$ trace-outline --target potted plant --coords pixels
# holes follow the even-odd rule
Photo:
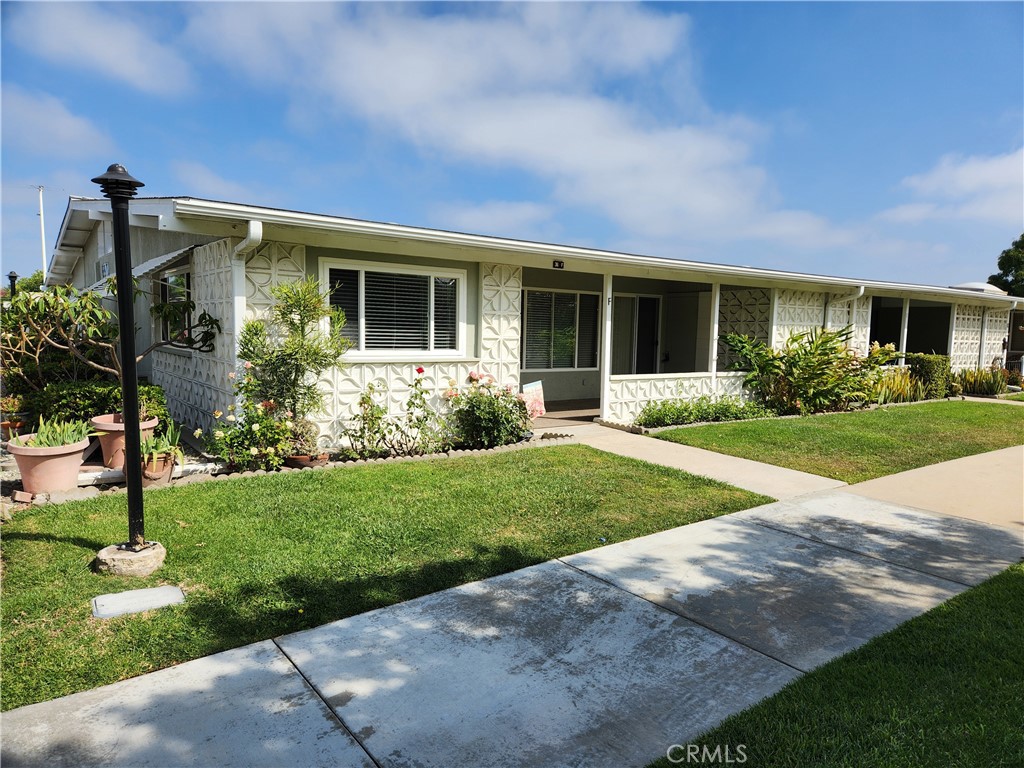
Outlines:
[[[41,416],[37,432],[12,439],[8,444],[8,451],[15,457],[25,491],[35,494],[74,489],[78,487],[78,475],[90,437],[94,432],[88,423],[80,421],[64,422],[46,422]]]
[[[184,456],[180,446],[180,427],[176,426],[172,421],[163,435],[151,435],[142,440],[140,446],[142,461],[142,487],[148,487],[169,484],[175,465],[179,462],[184,463]]]
[[[321,451],[317,440],[319,431],[316,425],[308,419],[299,419],[293,422],[285,422],[291,424],[289,438],[292,454],[284,458],[285,467],[300,468],[314,466],[322,466],[328,462],[329,454]]]
[[[125,425],[122,413],[110,413],[91,418],[90,423],[93,428],[99,432],[99,437],[102,450],[104,465],[109,468],[123,470],[125,461]],[[158,418],[150,418],[144,409],[140,409],[140,441],[144,441],[152,437],[158,422]]]
[[[0,400],[0,428],[2,428],[2,440],[6,442],[17,433],[21,426],[26,422],[28,417],[22,397],[18,395],[4,395]]]

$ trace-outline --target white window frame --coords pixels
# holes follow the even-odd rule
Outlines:
[[[330,288],[330,269],[354,270],[358,272],[358,299],[360,308],[359,319],[358,344],[345,353],[345,359],[354,362],[391,362],[420,361],[427,362],[466,358],[467,314],[467,271],[440,267],[403,265],[386,262],[356,261],[332,258],[320,258],[319,263],[319,276],[321,285]],[[434,323],[433,279],[438,278],[454,278],[457,282],[456,314],[457,330],[457,349],[416,350],[406,349],[382,350],[365,350],[365,325],[366,315],[364,297],[365,271],[373,272],[414,275],[428,278],[430,287],[428,302],[428,339],[433,339]]]
[[[598,297],[598,310],[596,336],[598,365],[593,367],[579,367],[575,365],[578,361],[578,345],[574,346],[574,366],[570,367],[548,368],[525,368],[525,355],[521,354],[521,360],[520,373],[583,371],[600,371],[600,366],[603,330],[601,292],[537,287],[522,287],[523,294],[533,291],[557,294],[592,295]],[[522,336],[521,345],[525,349],[525,337],[527,325],[527,309],[526,302],[522,300],[522,314],[520,322]],[[579,332],[579,317],[580,305],[577,299],[576,308],[576,319],[575,324],[577,337]]]

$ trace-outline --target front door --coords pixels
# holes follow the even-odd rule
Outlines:
[[[651,296],[617,295],[613,300],[612,375],[653,374],[658,372],[660,313],[660,297]]]

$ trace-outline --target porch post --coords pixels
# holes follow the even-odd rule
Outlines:
[[[613,290],[613,276],[606,273],[603,277],[603,332],[601,338],[601,391],[600,410],[602,420],[611,420],[611,386],[610,381],[612,357],[612,312]]]
[[[903,301],[900,338],[899,347],[900,355],[899,365],[903,367],[906,363],[906,347],[907,343],[909,322],[910,298],[904,298]]]
[[[982,307],[982,319],[980,333],[978,360],[978,369],[987,368],[985,360],[985,352],[987,331],[988,319],[988,307]]]
[[[719,319],[720,305],[720,283],[712,283],[711,319],[710,330],[711,335],[709,349],[709,367],[711,378],[711,388],[713,396],[717,396],[718,392],[717,372],[718,358]]]

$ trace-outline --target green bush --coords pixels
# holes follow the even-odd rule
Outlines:
[[[871,399],[879,405],[894,403],[914,402],[926,399],[926,389],[924,383],[913,376],[908,368],[887,368],[882,371],[874,383]]]
[[[451,421],[455,443],[459,447],[472,449],[489,448],[518,442],[524,438],[529,430],[530,420],[527,407],[521,396],[515,393],[509,388],[497,386],[492,376],[482,373],[470,372],[470,387],[464,392],[450,390],[449,403],[452,409]]]
[[[41,391],[24,395],[25,406],[37,418],[44,417],[49,421],[72,421],[112,413],[119,413],[123,410],[121,384],[99,381],[75,381],[49,384]],[[170,417],[163,389],[155,384],[139,384],[140,414],[147,418],[159,418],[157,433],[163,435],[170,422]]]
[[[853,330],[848,327],[840,330],[818,329],[791,335],[780,351],[762,342],[742,335],[726,334],[724,341],[739,359],[733,368],[749,371],[744,382],[764,405],[779,414],[812,413],[848,410],[855,403],[864,403],[870,398],[874,381],[881,366],[894,358],[897,354],[892,344],[881,347],[876,343],[872,344],[867,356],[859,356],[847,347]]]
[[[909,353],[905,357],[912,376],[923,384],[925,391],[926,399],[937,399],[946,397],[951,390],[952,377],[950,358],[946,355],[914,353]]]
[[[417,373],[403,412],[396,415],[389,414],[387,408],[376,400],[377,388],[371,383],[359,398],[359,411],[351,426],[344,431],[344,436],[348,439],[350,448],[342,452],[346,456],[365,459],[399,456],[415,456],[447,450],[452,443],[449,424],[427,401],[427,393],[423,380],[424,369],[417,367]]]
[[[773,411],[756,402],[743,402],[740,398],[727,396],[716,399],[704,395],[694,400],[677,399],[647,402],[635,420],[636,425],[651,428],[705,422],[717,422],[771,417],[776,415]]]
[[[1006,379],[1005,379],[1000,368],[992,368],[988,369],[962,369],[955,376],[955,380],[960,386],[964,395],[995,395],[1004,393],[1007,389]]]

